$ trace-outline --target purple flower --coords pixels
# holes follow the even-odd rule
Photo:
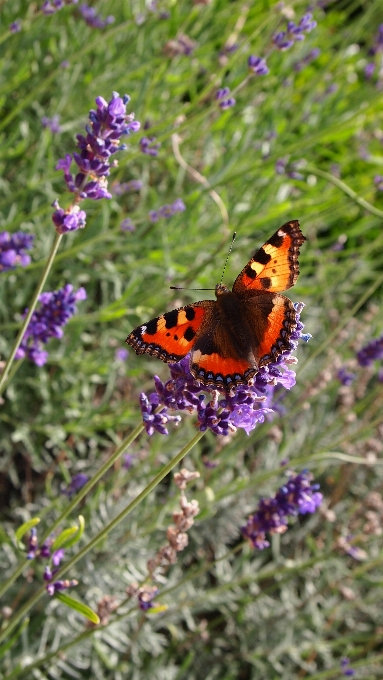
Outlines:
[[[365,367],[370,365],[376,360],[383,360],[383,336],[380,337],[374,340],[367,344],[363,347],[357,353],[357,359],[360,366]]]
[[[166,407],[161,408],[159,412],[156,412],[159,405],[159,400],[156,393],[152,393],[149,398],[143,393],[140,394],[140,404],[143,421],[146,431],[151,436],[156,431],[162,434],[168,434],[168,431],[166,427],[167,423],[172,421],[178,424],[181,420],[181,416],[173,416],[168,414]]]
[[[169,40],[166,44],[164,48],[164,52],[166,56],[173,57],[180,55],[191,56],[196,46],[196,42],[184,34],[179,34],[175,39]]]
[[[374,183],[376,186],[377,190],[382,191],[383,191],[383,176],[381,175],[375,175],[374,179]]]
[[[300,514],[314,513],[324,498],[318,490],[320,485],[311,483],[313,477],[307,470],[297,474],[289,470],[287,474],[289,478],[287,483],[281,487],[273,498],[261,499],[258,505],[258,510],[248,518],[246,526],[242,527],[242,533],[254,548],[261,550],[270,545],[265,534],[284,533],[287,529],[288,517]]]
[[[36,557],[37,552],[38,548],[37,533],[36,529],[33,527],[30,532],[30,533],[27,546],[27,559],[32,559]]]
[[[140,180],[131,180],[124,183],[116,182],[112,185],[111,190],[114,195],[122,195],[130,192],[137,191],[141,190],[143,186],[143,182]]]
[[[59,124],[60,118],[60,116],[56,114],[51,118],[49,118],[45,116],[41,119],[42,126],[45,128],[49,128],[53,134],[59,133],[61,132],[61,128]]]
[[[304,58],[294,64],[294,70],[298,72],[302,71],[303,69],[313,61],[321,54],[321,50],[318,48],[313,48]]]
[[[134,462],[134,457],[133,455],[129,453],[125,453],[124,455],[123,453],[123,462],[122,467],[128,470],[133,466]]]
[[[369,62],[365,67],[364,71],[365,77],[369,80],[371,79],[374,73],[375,69],[375,63],[371,62]]]
[[[305,40],[305,33],[311,32],[316,27],[317,23],[312,17],[312,13],[306,13],[300,21],[298,25],[291,21],[288,22],[286,30],[276,33],[273,37],[273,43],[277,49],[284,51],[292,47],[295,42]]]
[[[228,97],[230,92],[230,88],[226,87],[218,90],[215,97],[219,104],[219,106],[222,110],[226,110],[230,108],[236,104],[236,100],[232,97]]]
[[[112,197],[107,188],[107,177],[110,173],[110,169],[115,163],[109,163],[110,156],[121,150],[126,149],[126,145],[120,143],[120,138],[124,135],[128,135],[140,129],[140,123],[134,120],[134,114],[126,114],[126,106],[129,101],[128,94],[121,98],[116,91],[108,104],[103,97],[96,97],[97,109],[89,112],[90,123],[86,127],[86,136],[77,134],[77,146],[81,153],[68,154],[57,163],[56,169],[64,171],[64,177],[68,190],[75,195],[74,203],[65,210],[61,209],[56,201],[53,206],[57,209],[52,218],[58,232],[63,233],[84,227],[85,222],[85,212],[80,210],[77,204],[83,199],[88,198],[95,200]],[[75,177],[71,172],[71,166],[73,159],[79,168]]]
[[[154,223],[163,218],[167,219],[175,215],[176,213],[185,211],[186,207],[182,199],[177,198],[172,204],[166,204],[161,207],[156,211],[151,211],[148,213],[150,221]]]
[[[115,359],[116,361],[125,362],[127,359],[129,355],[129,353],[127,349],[123,348],[118,348],[115,353]]]
[[[248,59],[248,66],[251,72],[259,76],[263,75],[267,75],[269,72],[269,68],[267,67],[266,60],[263,58],[252,55]]]
[[[70,483],[67,487],[63,492],[66,496],[70,497],[79,491],[89,480],[89,476],[83,473],[78,473],[73,476]]]
[[[355,380],[356,376],[357,375],[353,373],[343,366],[342,368],[340,368],[337,374],[338,379],[343,385],[347,386],[351,384]]]
[[[42,13],[46,15],[50,15],[54,14],[60,10],[66,5],[77,4],[78,0],[45,0],[42,5],[41,8]]]
[[[146,586],[141,587],[138,591],[137,595],[140,609],[143,611],[146,611],[153,608],[155,606],[153,602],[154,599],[157,595],[159,591],[157,587],[151,586],[146,585]]]
[[[275,170],[277,174],[284,174],[288,177],[292,179],[299,180],[304,180],[304,175],[298,171],[305,163],[304,159],[298,160],[299,161],[288,162],[288,157],[277,159],[275,166]]]
[[[4,272],[13,269],[18,265],[26,267],[25,266],[29,265],[31,260],[30,256],[26,254],[26,250],[30,250],[33,246],[34,236],[21,231],[10,234],[6,231],[0,233],[0,272]]]
[[[9,29],[11,33],[16,33],[20,32],[22,27],[22,23],[20,19],[17,19],[10,24]]]
[[[40,308],[33,313],[31,320],[27,328],[20,346],[16,354],[16,359],[20,359],[26,357],[40,367],[45,364],[49,354],[41,348],[47,343],[50,338],[55,337],[61,339],[63,336],[63,328],[76,311],[76,303],[80,300],[86,299],[86,293],[84,288],[80,288],[74,294],[72,285],[68,284],[62,288],[53,292],[42,293],[39,298],[41,304]],[[25,316],[28,310],[23,314]]]
[[[68,68],[69,68],[70,64],[69,60],[64,60],[60,63],[60,67],[65,69]]]
[[[140,149],[144,154],[149,155],[154,157],[158,155],[158,150],[162,144],[160,143],[155,144],[156,139],[153,135],[152,137],[145,137],[141,138],[139,143],[140,145]]]
[[[350,677],[355,675],[355,670],[353,669],[349,666],[351,660],[347,657],[343,657],[345,658],[342,658],[340,663],[343,675],[346,676]]]
[[[57,568],[59,566],[62,559],[64,558],[65,552],[64,548],[61,548],[52,553],[52,557],[51,557],[53,565]]]
[[[171,379],[164,384],[158,376],[154,377],[156,391],[147,396],[142,393],[141,410],[143,402],[151,418],[156,408],[162,405],[161,418],[167,417],[167,409],[193,411],[197,412],[197,423],[201,432],[210,429],[214,434],[226,435],[242,428],[248,434],[273,411],[281,411],[280,400],[280,389],[291,389],[295,384],[295,373],[289,368],[289,364],[295,363],[296,359],[287,352],[278,358],[277,362],[261,368],[255,376],[251,385],[238,386],[232,394],[222,394],[213,389],[203,388],[190,372],[190,356],[188,355],[179,362],[170,365]],[[297,322],[295,331],[290,335],[290,350],[296,350],[298,338],[308,342],[311,336],[302,333],[303,327],[299,319],[304,304],[298,303],[294,305],[297,313]],[[162,427],[162,421],[158,419],[158,427],[154,427],[147,414],[143,420],[162,434],[167,434],[166,428]]]
[[[126,218],[121,222],[120,227],[120,229],[123,231],[132,232],[135,230],[135,226],[131,219],[130,218]]]
[[[383,24],[379,24],[378,32],[375,38],[374,43],[372,48],[370,48],[369,53],[372,57],[373,56],[381,52],[383,52]]]
[[[80,12],[87,25],[93,28],[101,29],[115,22],[115,18],[112,14],[103,19],[98,15],[95,8],[91,7],[84,2],[80,7]]]
[[[86,221],[86,215],[85,211],[81,210],[78,205],[72,205],[65,210],[60,207],[57,200],[52,204],[56,209],[52,216],[52,220],[56,227],[56,231],[61,234],[80,229],[85,227]]]

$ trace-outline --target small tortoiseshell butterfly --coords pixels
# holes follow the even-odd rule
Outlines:
[[[216,301],[208,300],[193,303],[172,311],[167,312],[132,331],[126,341],[139,354],[147,353],[155,356],[167,363],[177,362],[191,351],[190,370],[195,379],[203,385],[227,392],[237,385],[251,384],[253,376],[264,366],[277,360],[278,356],[291,349],[290,338],[296,327],[296,313],[293,303],[279,292],[291,288],[296,282],[299,274],[298,259],[300,245],[306,240],[299,227],[299,221],[293,220],[283,225],[255,254],[235,280],[232,291],[220,283],[215,286]]]

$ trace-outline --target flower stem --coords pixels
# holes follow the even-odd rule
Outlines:
[[[51,268],[62,238],[62,235],[56,234],[54,242],[51,251],[40,278],[39,282],[32,299],[29,309],[16,338],[9,357],[0,378],[0,396],[3,392],[7,383],[9,373],[17,351],[19,348],[35,309],[40,295],[43,289]]]
[[[356,203],[371,213],[383,219],[383,211],[377,208],[361,197],[344,182],[332,174],[310,165],[307,165],[300,170],[309,174],[320,177],[327,180],[332,183],[340,189]]]
[[[55,574],[55,579],[59,579],[79,561],[83,557],[108,535],[131,511],[137,507],[162,480],[187,454],[198,442],[204,434],[204,432],[199,431],[168,464],[164,466],[154,478],[132,502],[127,506],[92,539]],[[37,591],[20,609],[9,621],[7,626],[0,634],[0,642],[2,642],[14,628],[15,628],[32,606],[36,604],[46,592],[45,584],[37,590]],[[83,487],[82,491],[87,488]]]
[[[95,485],[125,450],[139,435],[145,427],[140,423],[120,445],[112,455],[96,473],[80,490],[45,533],[41,539],[42,544],[50,536],[59,525],[71,512],[79,503],[84,497]],[[15,570],[5,583],[0,586],[0,598],[12,584],[22,573],[24,569],[32,560],[26,558]]]

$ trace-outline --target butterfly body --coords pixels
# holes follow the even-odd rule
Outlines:
[[[291,221],[282,226],[255,254],[237,278],[231,290],[221,283],[215,287],[216,301],[208,300],[197,302],[166,313],[133,330],[126,340],[138,354],[149,353],[168,363],[179,361],[190,352],[190,370],[195,379],[206,386],[211,386],[229,393],[235,386],[249,384],[261,367],[277,360],[279,356],[291,349],[290,337],[296,328],[296,314],[293,303],[279,292],[291,287],[296,281],[299,273],[298,264],[299,247],[305,239],[300,230],[298,221]]]

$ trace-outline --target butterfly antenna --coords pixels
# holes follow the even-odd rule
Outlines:
[[[230,255],[233,247],[234,242],[236,238],[236,232],[234,232],[232,238],[231,244],[229,250],[224,266],[222,273],[220,284],[222,284],[223,279],[225,271],[228,261]]]

